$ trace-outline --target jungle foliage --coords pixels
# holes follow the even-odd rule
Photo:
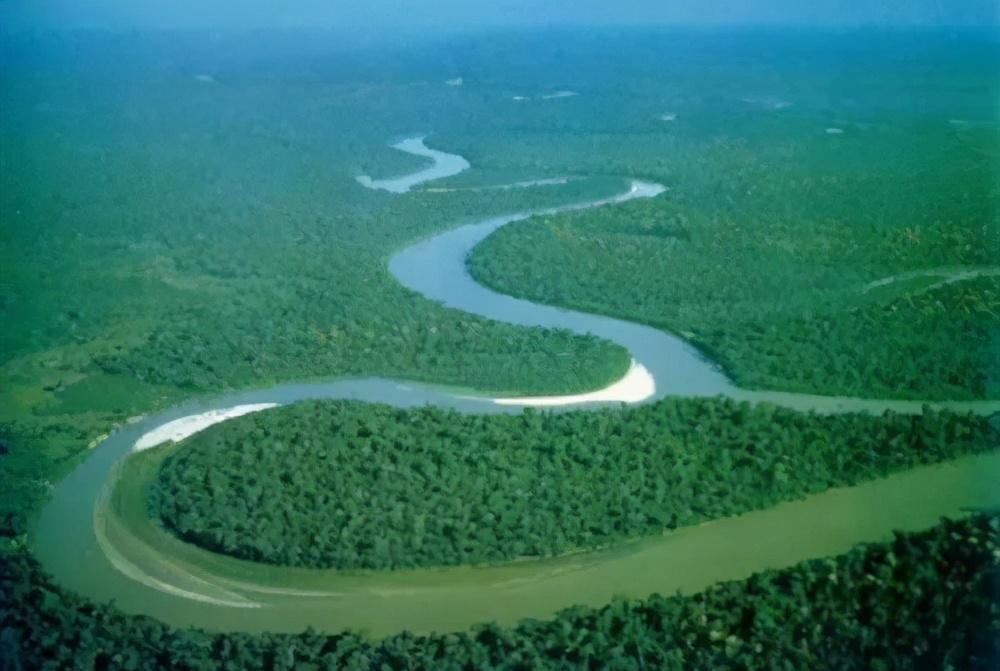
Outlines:
[[[740,222],[757,195],[772,189],[771,214],[785,222],[779,236],[762,210],[749,231],[773,233],[771,249],[813,254],[803,267],[770,276],[781,289],[757,295],[791,299],[802,282],[829,283],[813,232],[831,212],[841,221],[875,208],[893,273],[937,263],[979,263],[991,251],[996,183],[981,166],[996,165],[997,43],[974,32],[719,33],[597,30],[590,33],[522,32],[482,36],[465,43],[348,52],[324,35],[254,35],[252,44],[215,35],[38,34],[0,41],[4,69],[0,97],[0,530],[3,537],[0,660],[24,667],[324,668],[527,667],[536,661],[555,668],[631,666],[650,636],[680,650],[692,668],[716,667],[725,642],[711,637],[698,616],[677,640],[615,615],[636,609],[619,605],[524,629],[427,638],[401,637],[374,648],[353,635],[249,636],[180,631],[68,595],[52,585],[17,547],[47,489],[117,423],[212,390],[322,375],[379,374],[520,391],[557,392],[593,387],[614,377],[623,352],[592,341],[501,326],[432,306],[394,285],[383,266],[392,250],[445,227],[494,213],[609,194],[621,181],[601,177],[531,190],[418,192],[399,197],[358,188],[354,175],[388,176],[417,168],[421,161],[388,149],[386,141],[414,132],[436,132],[428,143],[469,157],[474,169],[436,186],[477,186],[544,177],[610,175],[653,178],[668,184],[695,241],[706,219],[729,248],[754,239]],[[813,633],[798,611],[760,636],[766,652],[790,667],[844,668],[864,662],[894,668],[976,667],[968,642],[983,609],[982,591],[944,590],[966,582],[988,560],[950,537],[926,536],[932,555],[903,546],[901,578],[920,571],[920,593],[897,581],[843,594],[843,638],[823,638],[805,652],[786,632]],[[588,622],[603,633],[589,656],[558,645]],[[737,267],[738,251],[699,265],[698,283]],[[740,268],[728,287],[767,276],[760,268]],[[851,290],[882,275],[882,260],[853,279]],[[858,185],[865,174],[872,189],[828,191],[834,179]],[[537,96],[566,87],[581,94],[573,98],[542,100]],[[830,582],[811,577],[797,582],[808,595]],[[727,318],[740,315],[740,305],[715,303]],[[798,373],[785,369],[773,386],[795,383]],[[715,601],[722,612],[737,612],[737,601]],[[443,85],[461,68],[465,86]],[[851,231],[837,225],[832,230],[848,245]],[[813,309],[814,296],[804,297],[799,317]],[[659,235],[669,221],[658,216],[650,228]],[[831,124],[846,130],[839,137],[821,134]],[[891,156],[910,168],[888,171]],[[955,339],[975,355],[975,340]],[[842,172],[827,168],[852,156]],[[925,641],[933,651],[914,661]],[[838,264],[834,278],[853,274]]]
[[[0,657],[11,670],[79,668],[122,669],[235,669],[455,670],[602,669],[628,671],[643,669],[826,670],[862,668],[898,671],[929,669],[987,671],[1000,661],[1000,518],[979,515],[956,521],[945,520],[926,532],[898,534],[891,542],[861,546],[839,557],[808,561],[784,570],[758,573],[743,581],[720,584],[693,596],[653,596],[643,600],[617,600],[601,608],[573,607],[547,621],[527,620],[507,629],[485,623],[468,631],[420,636],[404,633],[375,642],[350,632],[330,636],[309,631],[298,635],[225,633],[172,629],[150,618],[125,615],[110,605],[89,603],[52,585],[26,553],[4,551],[0,559]]]
[[[880,398],[959,399],[1000,397],[1000,278],[988,276],[938,287],[941,276],[891,283],[867,292],[867,283],[915,270],[997,268],[1000,257],[1000,222],[995,205],[997,136],[966,134],[961,141],[947,124],[913,127],[915,148],[900,149],[901,131],[854,129],[842,139],[791,127],[783,145],[772,149],[753,141],[711,147],[665,197],[607,210],[573,213],[520,222],[500,230],[474,250],[468,266],[475,277],[496,290],[541,302],[640,321],[679,334],[717,360],[742,387]],[[699,184],[700,163],[719,166],[718,185]]]
[[[473,42],[419,43],[400,49],[348,49],[322,35],[258,35],[251,50],[238,37],[37,35],[3,41],[4,85],[0,91],[0,419],[11,437],[0,475],[13,485],[0,494],[0,517],[12,518],[7,534],[24,524],[19,517],[94,439],[129,418],[208,391],[322,376],[376,374],[509,391],[558,393],[599,387],[625,369],[624,352],[603,342],[505,326],[439,308],[401,289],[384,270],[390,252],[444,227],[495,213],[606,195],[622,185],[608,175],[656,179],[671,187],[656,203],[634,203],[604,227],[629,233],[619,240],[602,231],[599,267],[581,279],[582,246],[552,264],[551,243],[533,241],[551,267],[520,268],[494,245],[505,266],[538,280],[538,292],[556,285],[555,266],[572,286],[541,299],[558,303],[617,272],[607,295],[590,296],[594,309],[613,308],[682,333],[717,357],[744,384],[774,388],[917,396],[979,396],[983,313],[964,331],[948,326],[935,341],[924,318],[868,324],[846,315],[858,286],[887,274],[936,265],[995,261],[995,101],[999,98],[996,41],[975,31],[955,33],[710,33],[631,30],[624,32],[501,32]],[[588,176],[563,185],[527,189],[384,194],[358,187],[354,175],[389,176],[421,167],[421,160],[388,148],[389,139],[429,131],[431,145],[467,156],[474,168],[433,187],[470,187],[549,177]],[[538,95],[568,87],[577,97],[543,100]],[[624,276],[637,292],[626,297],[612,285]],[[493,273],[487,280],[505,290],[529,291],[502,283]],[[464,86],[443,85],[462,68]],[[892,346],[910,338],[928,348]],[[830,125],[846,130],[836,137],[822,133]],[[872,263],[853,254],[874,249]],[[819,342],[828,325],[837,337]]]
[[[523,556],[549,556],[599,546],[768,506],[837,486],[850,485],[914,466],[997,448],[1000,432],[987,419],[928,410],[922,415],[818,415],[716,399],[669,399],[637,408],[541,413],[529,410],[520,415],[470,415],[432,407],[405,409],[346,401],[307,401],[227,421],[185,440],[164,460],[150,493],[150,513],[182,538],[215,551],[269,563],[311,567],[380,568],[499,562]]]

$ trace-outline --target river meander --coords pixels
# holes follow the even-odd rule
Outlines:
[[[430,403],[469,412],[517,412],[526,405],[590,406],[612,402],[645,402],[667,396],[727,396],[742,400],[771,402],[795,409],[837,413],[854,410],[920,412],[922,402],[857,399],[736,389],[718,368],[678,337],[650,327],[616,319],[545,306],[499,294],[477,284],[466,271],[465,261],[472,248],[500,226],[535,215],[614,204],[660,194],[662,186],[636,181],[620,196],[574,205],[495,217],[439,234],[402,250],[390,260],[389,269],[402,284],[442,304],[493,319],[529,326],[558,327],[602,337],[628,348],[634,361],[628,377],[610,389],[565,398],[499,399],[460,390],[386,379],[342,379],[238,392],[186,403],[119,429],[97,446],[72,474],[56,485],[30,538],[37,557],[60,584],[95,600],[114,600],[124,611],[151,615],[171,624],[219,630],[299,631],[307,627],[333,632],[348,628],[379,636],[407,629],[417,632],[456,630],[487,620],[509,625],[524,617],[545,617],[574,604],[599,605],[618,595],[643,598],[651,593],[694,592],[718,581],[743,578],[756,571],[790,565],[804,559],[844,552],[856,543],[886,539],[893,531],[929,527],[942,515],[958,515],[971,507],[1000,508],[1000,451],[920,468],[849,488],[834,489],[765,510],[717,520],[612,548],[545,560],[529,560],[491,567],[456,567],[387,572],[318,570],[268,566],[214,554],[178,540],[146,516],[146,488],[170,446],[134,453],[137,442],[148,448],[162,442],[155,430],[170,422],[198,416],[245,405],[258,411],[303,399],[348,398],[405,407]],[[401,192],[469,164],[459,156],[429,149],[419,153],[437,161],[430,169],[370,186]],[[1000,410],[998,400],[932,404],[989,415]],[[415,137],[396,146],[407,152],[423,142]]]

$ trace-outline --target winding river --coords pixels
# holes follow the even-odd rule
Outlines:
[[[617,595],[643,597],[651,593],[694,592],[718,581],[743,578],[756,571],[790,565],[807,558],[843,552],[859,542],[883,540],[895,529],[918,529],[972,507],[1000,507],[1000,451],[916,469],[854,487],[835,489],[764,510],[708,522],[610,549],[557,558],[485,567],[458,567],[387,572],[318,570],[267,566],[214,554],[180,541],[150,520],[145,512],[145,488],[174,442],[227,418],[305,399],[348,398],[407,407],[431,403],[468,412],[519,412],[524,406],[574,406],[647,401],[673,395],[729,397],[821,412],[882,411],[921,412],[922,403],[741,390],[683,340],[653,328],[616,319],[539,305],[493,292],[477,284],[466,272],[465,259],[474,246],[501,226],[536,215],[619,204],[637,198],[653,198],[664,190],[661,185],[633,180],[626,192],[611,198],[496,217],[448,231],[412,245],[392,257],[388,268],[402,284],[444,305],[494,319],[527,326],[559,327],[603,337],[627,348],[634,359],[625,378],[603,390],[563,397],[488,398],[442,387],[375,378],[289,384],[186,403],[121,428],[100,443],[70,475],[56,485],[30,537],[34,553],[60,584],[95,600],[113,600],[124,611],[151,615],[171,624],[219,630],[300,631],[306,627],[333,632],[348,628],[379,636],[407,629],[417,632],[457,630],[485,620],[509,625],[524,617],[545,617],[573,604],[601,605]],[[393,180],[358,179],[363,185],[400,194],[423,182],[459,172],[470,165],[462,157],[427,148],[422,138],[409,138],[394,147],[434,160],[432,167]],[[998,400],[932,404],[984,414],[1000,411]]]

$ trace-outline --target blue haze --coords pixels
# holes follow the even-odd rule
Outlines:
[[[751,24],[809,26],[868,26],[999,25],[1000,5],[996,0],[751,0],[395,0],[368,0],[364,2],[305,0],[266,2],[259,0],[11,0],[0,0],[0,23],[5,31],[63,28],[93,28],[117,30],[168,29],[350,28],[371,31],[432,28],[448,32],[504,25],[578,25],[601,26],[616,24],[744,25]]]

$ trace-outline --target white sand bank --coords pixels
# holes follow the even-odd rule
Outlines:
[[[203,430],[208,427],[226,420],[278,406],[274,403],[261,403],[235,406],[230,408],[209,411],[201,414],[186,416],[162,425],[140,437],[136,442],[133,448],[134,452],[146,450],[170,441],[177,442]]]
[[[623,378],[603,389],[592,392],[571,395],[504,398],[493,399],[495,404],[502,405],[517,405],[537,407],[551,407],[593,402],[613,402],[636,403],[652,397],[656,389],[654,378],[644,366],[633,359],[630,367]]]

